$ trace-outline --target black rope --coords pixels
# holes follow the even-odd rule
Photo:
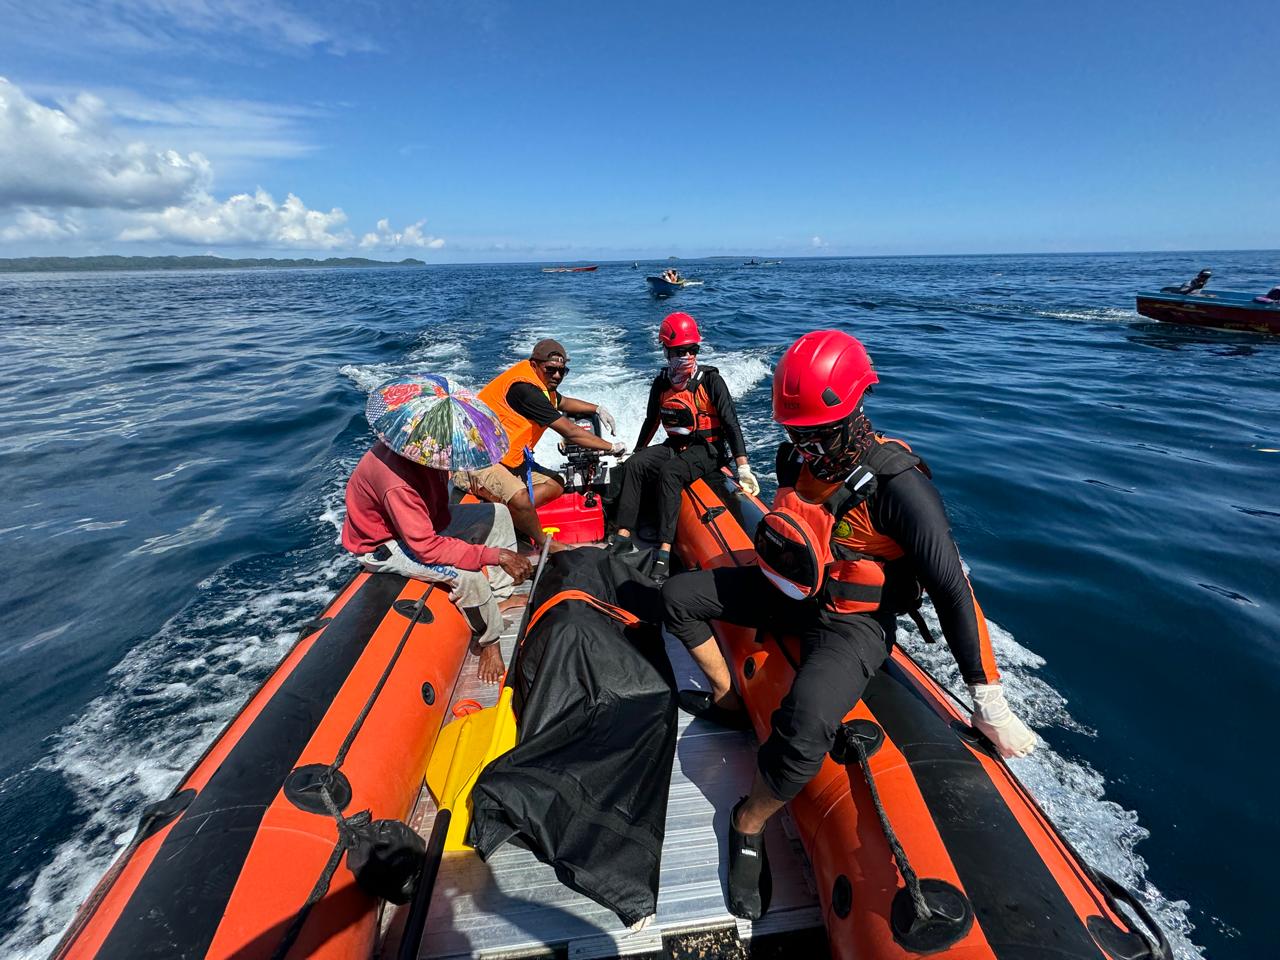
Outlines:
[[[396,649],[361,711],[357,717],[329,767],[331,772],[337,772],[341,765],[367,717],[386,684],[415,626],[417,626],[430,596],[436,587],[431,583],[415,605],[413,616],[408,623]],[[327,786],[322,788],[327,796]]]
[[[358,835],[356,831],[372,822],[371,811],[365,810],[346,818],[334,800],[329,786],[332,781],[331,775],[319,783],[319,795],[329,815],[334,819],[338,836],[330,857],[307,898],[296,914],[272,955],[272,960],[283,960],[295,943],[303,928],[311,910],[328,892],[333,876],[345,852],[353,845]],[[413,614],[394,652],[328,768],[328,772],[332,775],[339,771],[355,739],[385,686],[426,606],[435,585],[430,585],[416,603]]]
[[[853,741],[874,807],[880,820],[882,829],[916,910],[918,919],[929,920],[933,915],[921,888],[918,876],[910,864],[906,854],[891,824],[878,792],[862,739],[855,735],[848,738]]]

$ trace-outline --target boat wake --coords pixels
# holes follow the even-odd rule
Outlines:
[[[1089,864],[1115,879],[1135,893],[1166,933],[1178,960],[1201,960],[1205,953],[1191,941],[1193,928],[1187,902],[1167,899],[1147,878],[1147,865],[1136,847],[1151,835],[1139,822],[1137,814],[1106,798],[1104,777],[1082,760],[1074,760],[1057,753],[1042,740],[1032,756],[1009,761],[1011,767],[1056,826]],[[1013,711],[1030,725],[1041,730],[1054,727],[1090,737],[1098,734],[1071,717],[1066,699],[1038,674],[1046,661],[1020,643],[997,623],[986,621],[1006,693]],[[899,625],[898,642],[946,688],[967,704],[960,672],[945,643],[926,644],[913,624],[903,618]],[[942,638],[941,626],[931,604],[927,602],[921,610],[933,636]]]
[[[324,496],[309,516],[307,546],[284,555],[261,555],[233,563],[199,585],[199,594],[155,635],[137,644],[109,674],[106,691],[53,739],[39,768],[64,784],[73,796],[78,825],[16,895],[25,900],[15,927],[0,939],[0,956],[31,960],[47,956],[78,905],[131,837],[142,805],[165,796],[293,643],[298,626],[319,609],[353,568],[337,544],[344,482],[365,444],[362,436],[332,459]],[[1013,766],[1050,816],[1089,861],[1134,890],[1164,927],[1180,960],[1195,960],[1203,954],[1192,942],[1187,903],[1167,899],[1146,878],[1146,865],[1136,848],[1148,835],[1135,814],[1106,799],[1104,779],[1084,762],[1062,756],[1045,746]],[[504,352],[507,363],[516,361],[545,330],[554,329],[574,357],[569,394],[606,404],[618,419],[619,437],[632,444],[643,420],[650,379],[660,362],[648,348],[642,358],[629,353],[624,329],[597,317],[550,311],[509,335]],[[995,624],[989,625],[1013,707],[1034,726],[1094,735],[1071,718],[1065,699],[1038,675],[1044,661]],[[770,373],[768,350],[708,351],[704,360],[717,366],[738,399],[754,465],[762,478],[770,475],[776,431],[758,394]],[[471,340],[431,333],[399,363],[342,366],[339,373],[363,392],[400,373],[430,371],[447,375],[472,388],[480,386]],[[906,647],[951,690],[964,689],[945,646],[923,646],[910,628],[901,636]],[[547,436],[536,451],[543,463],[558,463],[554,437]],[[937,633],[937,619],[928,607],[925,613]]]

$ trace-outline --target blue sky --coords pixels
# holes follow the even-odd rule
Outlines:
[[[296,3],[285,0],[0,0],[0,256],[64,253],[417,256],[430,261],[560,260],[732,254],[817,255],[1280,247],[1280,28],[1274,3],[1028,3],[999,2],[594,4],[538,2]]]

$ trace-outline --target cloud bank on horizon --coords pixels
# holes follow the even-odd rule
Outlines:
[[[347,216],[341,208],[313,209],[291,191],[281,202],[263,188],[219,199],[214,193],[215,170],[203,151],[186,152],[126,137],[113,121],[117,114],[101,97],[82,92],[55,106],[41,103],[6,78],[0,76],[0,243],[17,246],[30,242],[76,241],[327,251],[359,249],[396,250],[439,250],[446,241],[424,233],[424,219],[397,230],[386,217],[359,238],[347,227]]]

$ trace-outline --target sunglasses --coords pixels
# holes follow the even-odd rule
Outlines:
[[[810,461],[839,451],[847,440],[844,422],[803,428],[787,426],[786,431],[796,450],[803,459]]]
[[[672,347],[667,348],[667,353],[668,357],[691,356],[696,356],[699,351],[699,345],[695,344]]]
[[[557,365],[553,365],[544,362],[541,366],[547,375],[553,377],[557,376],[562,377],[568,374],[569,368],[568,364]]]

